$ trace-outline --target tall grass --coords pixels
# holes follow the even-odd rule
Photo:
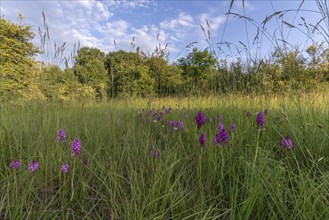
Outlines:
[[[204,97],[132,99],[111,100],[107,103],[44,103],[6,104],[0,105],[0,174],[0,219],[6,219],[218,219],[329,219],[329,159],[328,95],[324,93],[294,94],[283,96],[254,96],[249,93],[242,95],[231,94]],[[47,24],[43,13],[44,29],[39,30],[45,61],[68,65],[73,60],[74,50],[70,59],[63,58],[66,43],[59,46],[51,44]],[[259,38],[268,38],[274,46],[286,48],[285,41],[282,47],[276,39],[271,41],[264,25],[269,21],[289,11],[275,12],[259,24],[244,15],[234,14],[229,10],[228,16],[232,15],[251,23],[257,28],[257,34],[253,41],[260,44]],[[222,115],[222,122],[227,130],[232,122],[236,125],[236,131],[229,131],[229,144],[222,146],[214,146],[212,141],[217,129],[217,114]],[[172,112],[164,115],[163,121],[144,121],[145,114],[152,109],[161,111],[163,105],[172,107]],[[222,48],[215,49],[216,45],[231,45],[227,42],[214,43],[208,22],[206,27],[201,27],[211,52],[219,57]],[[265,130],[256,130],[255,113],[269,109],[269,115],[265,117]],[[70,144],[74,138],[80,139],[82,144],[82,154],[76,157],[71,157]],[[194,121],[195,115],[201,109],[207,117],[207,124],[198,130]],[[185,126],[182,132],[168,129],[167,124],[168,120],[183,121]],[[250,42],[240,42],[248,58],[259,67],[257,57],[251,57]],[[280,140],[287,135],[292,138],[294,148],[290,150],[281,148]],[[59,129],[65,129],[68,139],[66,143],[55,143],[56,134]],[[308,29],[310,39],[315,30],[326,31],[321,22]],[[33,160],[37,160],[41,166],[34,172],[28,171],[27,166]],[[18,169],[12,170],[7,166],[17,158],[23,165]],[[200,146],[198,140],[200,133],[206,134],[207,140],[205,146]],[[326,5],[317,1],[321,13],[326,21]],[[66,161],[70,165],[67,175],[59,170]],[[152,157],[152,149],[159,152],[159,157]],[[279,20],[290,28],[295,25]],[[234,78],[235,85],[243,78]],[[55,49],[54,55],[45,51]],[[251,112],[251,118],[246,117],[246,112]],[[188,119],[183,118],[187,112]]]
[[[325,219],[329,217],[328,200],[329,179],[328,166],[329,129],[328,125],[328,95],[304,95],[288,97],[250,97],[233,95],[221,97],[169,99],[113,100],[106,104],[91,105],[74,104],[34,103],[14,106],[2,105],[0,109],[1,182],[0,201],[0,215],[2,219],[44,218],[109,219],[293,219]],[[229,141],[227,145],[216,147],[211,143],[217,128],[216,115],[221,114],[224,126],[228,131],[230,123],[235,123],[236,131],[229,131]],[[162,122],[154,122],[144,123],[140,113],[149,109],[161,109],[162,105],[171,106],[172,112],[164,115]],[[269,108],[269,115],[265,117],[265,130],[257,131],[254,113]],[[70,141],[78,137],[82,143],[82,154],[72,159],[70,152]],[[196,127],[194,117],[199,110],[203,111],[208,118],[212,118],[212,122],[208,121],[199,131]],[[167,120],[183,120],[185,129],[181,132],[167,130]],[[61,128],[66,130],[68,138],[67,143],[61,144],[55,142],[57,130]],[[283,149],[280,145],[280,140],[288,134],[294,143],[292,150]],[[23,165],[15,171],[8,168],[9,162],[18,158]],[[33,160],[39,161],[40,167],[34,172],[28,172],[27,165]],[[198,139],[201,132],[206,134],[208,143],[203,147],[199,146]],[[65,162],[69,162],[69,170],[67,174],[60,172],[60,165]],[[152,149],[158,150],[160,156],[153,158],[151,154]],[[251,117],[247,119],[245,111],[251,111]],[[187,111],[188,119],[183,118]]]

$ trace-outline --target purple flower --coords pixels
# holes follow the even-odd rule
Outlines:
[[[18,169],[20,166],[20,162],[18,160],[14,160],[10,163],[9,168],[12,169]]]
[[[200,145],[204,145],[206,141],[206,135],[203,133],[202,132],[199,138],[199,141]]]
[[[182,131],[183,129],[183,125],[185,124],[181,121],[176,121],[170,120],[168,121],[168,125],[170,132],[172,129],[176,129],[174,130],[178,129],[178,131]]]
[[[206,122],[206,118],[203,112],[199,111],[196,116],[195,119],[195,123],[196,121],[197,127],[198,129],[202,127],[205,123]]]
[[[258,129],[259,128],[264,128],[265,124],[265,122],[264,115],[260,112],[258,112],[256,116],[256,121]]]
[[[152,157],[155,158],[159,156],[159,152],[155,149],[154,148],[151,152]]]
[[[56,141],[57,143],[62,142],[66,142],[66,134],[64,130],[62,129],[61,129],[57,132],[57,136]]]
[[[293,145],[291,138],[289,136],[285,136],[281,141],[281,146],[284,148],[291,149]]]
[[[222,119],[221,115],[219,114],[218,113],[217,118],[218,123],[220,123]]]
[[[212,118],[209,117],[208,119],[209,123],[212,123],[213,122]]]
[[[184,125],[182,121],[177,121],[175,124],[175,129],[178,129],[178,131],[182,131],[183,129],[183,125]]]
[[[235,131],[236,128],[234,123],[233,122],[230,126],[230,130],[233,131]]]
[[[265,109],[264,111],[264,115],[267,116],[268,114],[268,109]]]
[[[218,132],[214,138],[213,142],[215,145],[226,144],[227,144],[228,138],[228,134],[227,132],[224,128],[219,131]]]
[[[165,113],[161,112],[157,115],[156,116],[156,121],[161,121],[164,114]]]
[[[168,122],[168,127],[171,129],[175,127],[175,122],[176,121],[170,120]]]
[[[68,171],[69,165],[67,163],[63,163],[61,166],[61,171],[65,173],[69,172]]]
[[[80,140],[76,139],[74,139],[71,144],[71,152],[73,157],[79,155],[81,150],[81,144]]]
[[[184,115],[184,119],[187,120],[188,118],[188,113],[185,113]]]
[[[223,128],[224,130],[224,127],[222,123],[220,121],[218,124],[217,130],[218,132],[222,130]]]
[[[166,114],[167,114],[171,112],[172,108],[170,106],[167,110],[165,106],[163,106],[162,108],[163,112],[164,110]]]
[[[153,116],[154,112],[153,108],[151,111],[150,109],[147,113],[147,115],[149,118]]]
[[[28,166],[28,170],[32,172],[36,170],[37,168],[38,170],[39,165],[37,161],[33,160]]]
[[[144,123],[146,123],[150,122],[155,114],[154,110],[153,109],[148,111],[147,111],[144,117]]]
[[[251,115],[249,111],[246,112],[246,117],[250,118]]]

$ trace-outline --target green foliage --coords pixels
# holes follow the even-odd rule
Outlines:
[[[206,78],[207,74],[212,71],[216,69],[217,63],[216,59],[215,58],[211,52],[210,54],[206,48],[204,51],[200,51],[196,48],[193,48],[193,51],[186,56],[179,59],[177,65],[183,69],[183,73],[182,74],[185,79],[191,78],[196,84],[200,79],[202,79]]]
[[[177,63],[178,67],[180,67],[183,71],[181,76],[185,79],[184,86],[185,92],[194,94],[198,94],[207,90],[208,86],[207,85],[207,80],[209,76],[216,70],[217,66],[217,62],[213,54],[206,49],[204,51],[200,51],[196,48],[193,48],[193,51],[186,56],[179,59]]]
[[[78,81],[78,77],[74,74],[74,70],[71,68],[67,68],[63,70],[55,65],[47,65],[42,67],[40,75],[38,78],[38,87],[41,91],[45,98],[45,99],[53,101],[72,102],[87,102],[95,100],[95,97],[105,90],[104,87],[98,90],[86,84],[82,84]]]
[[[183,82],[182,75],[182,70],[178,67],[173,65],[169,65],[167,60],[162,57],[154,56],[151,57],[147,59],[147,64],[150,68],[151,75],[155,80],[156,83],[155,88],[157,94],[160,95],[166,95],[175,94],[179,93],[179,89],[181,88]]]
[[[19,100],[56,100],[73,101],[80,100],[84,101],[95,100],[100,101],[115,97],[141,97],[181,95],[200,95],[228,93],[260,93],[264,94],[281,93],[289,93],[293,91],[310,91],[324,87],[322,84],[329,81],[329,49],[323,44],[311,44],[305,51],[301,51],[297,48],[290,49],[285,45],[276,44],[277,48],[266,58],[256,59],[235,57],[229,61],[225,58],[219,60],[212,47],[210,33],[203,30],[210,48],[200,51],[195,47],[190,53],[173,63],[168,62],[166,51],[159,46],[151,53],[145,53],[138,48],[136,52],[112,51],[107,54],[96,48],[83,47],[78,49],[74,59],[73,67],[64,69],[60,66],[34,61],[33,56],[40,52],[31,42],[34,35],[30,25],[14,24],[1,17],[0,22],[1,27],[0,34],[0,51],[1,55],[0,64],[0,101]],[[65,46],[65,42],[61,47],[57,47],[55,53],[61,58]],[[68,61],[67,57],[59,59]]]
[[[1,17],[0,18],[0,65],[0,99],[13,99],[14,97],[19,98],[27,95],[28,86],[33,80],[33,75],[34,67],[36,64],[34,60],[33,61],[33,56],[39,52],[38,50],[31,42],[34,36],[34,34],[31,29],[31,26],[23,24],[15,24]]]
[[[329,167],[329,127],[326,122],[329,114],[328,104],[329,92],[315,95],[277,96],[273,99],[264,96],[228,95],[204,97],[145,99],[111,100],[107,103],[80,104],[32,103],[14,106],[3,104],[0,109],[0,161],[0,181],[1,219],[215,219],[328,219]],[[208,122],[201,128],[197,130],[194,118],[199,109],[208,117],[215,119],[218,113],[222,116],[222,122],[229,134],[228,145],[214,147],[212,140],[218,129],[216,121]],[[144,115],[151,109],[161,111],[162,105],[173,107],[171,113],[163,115],[163,121],[145,123],[138,111],[141,107],[145,108]],[[249,111],[253,114],[266,108],[270,111],[265,118],[265,129],[258,132],[254,117],[247,118],[244,112]],[[81,155],[72,158],[70,151],[71,142],[75,137],[81,140]],[[183,120],[184,128],[182,132],[174,129],[168,132],[166,123],[170,120]],[[59,129],[64,129],[67,135],[67,143],[55,143],[56,134]],[[288,134],[293,142],[293,149],[283,149],[279,142]],[[38,160],[40,167],[34,172],[27,171],[27,165],[33,160]],[[7,167],[15,158],[21,161],[21,167],[15,171]],[[207,140],[205,145],[200,146],[198,141],[200,133],[206,134]],[[60,168],[63,163],[69,163],[68,173],[61,172]],[[235,123],[237,129],[231,132],[228,128],[230,123]],[[151,152],[155,148],[159,153],[158,158],[153,158]],[[187,112],[188,120],[183,118]]]
[[[75,58],[75,63],[73,68],[76,76],[78,77],[80,83],[87,85],[95,90],[97,100],[101,100],[106,97],[106,93],[108,84],[108,74],[105,68],[104,62],[105,54],[98,49],[94,48],[83,47],[78,50],[77,55],[73,58]]]
[[[143,96],[152,96],[154,93],[155,80],[151,76],[150,72],[150,68],[146,65],[145,60],[140,54],[132,52],[126,52],[121,50],[116,52],[110,52],[106,57],[105,65],[109,72],[109,76],[111,80],[111,97],[120,97]]]

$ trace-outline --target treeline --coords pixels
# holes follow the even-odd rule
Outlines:
[[[168,62],[166,51],[158,48],[152,53],[145,53],[137,47],[136,52],[112,51],[106,54],[96,48],[81,47],[77,50],[72,67],[61,68],[54,64],[47,64],[35,60],[35,56],[41,51],[31,43],[34,35],[29,25],[21,24],[15,24],[0,17],[0,84],[0,100],[5,101],[16,99],[22,99],[78,101],[93,100],[102,101],[117,97],[136,97],[165,96],[198,95],[232,93],[285,93],[294,90],[306,91],[316,89],[329,79],[329,50],[313,45],[309,46],[306,52],[296,49],[290,50],[278,48],[266,59],[244,61],[240,58],[229,62],[223,58],[219,60],[215,54],[206,49],[200,51],[196,47],[188,54],[172,63]]]

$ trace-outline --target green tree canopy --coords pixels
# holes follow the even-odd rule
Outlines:
[[[155,80],[151,77],[149,68],[146,64],[145,58],[138,53],[132,52],[126,52],[121,50],[116,52],[111,52],[106,56],[106,60],[105,64],[109,72],[109,75],[111,79],[111,97],[120,96],[130,96],[137,95],[141,96],[152,95],[154,91]]]
[[[153,79],[154,77],[156,83],[155,88],[157,94],[162,95],[166,95],[176,93],[179,88],[182,84],[182,79],[181,75],[182,71],[179,67],[171,65],[168,62],[165,58],[156,56],[151,57],[147,59],[147,64],[150,68],[150,72]]]
[[[33,56],[40,52],[39,51],[38,48],[34,46],[31,42],[34,36],[34,34],[31,29],[31,26],[23,24],[15,24],[1,17],[0,18],[0,81],[1,84],[0,89],[0,96],[4,97],[10,95],[10,97],[14,93],[17,95],[22,96],[29,83],[33,78],[33,71],[35,63]],[[20,15],[20,23],[22,19]]]
[[[178,61],[178,66],[180,66],[183,70],[183,74],[184,78],[192,78],[196,84],[200,79],[201,79],[206,77],[211,71],[216,69],[217,63],[217,61],[213,54],[211,53],[206,49],[200,52],[197,48],[193,48],[193,51],[190,53],[185,57],[180,58]]]
[[[83,47],[78,50],[77,55],[73,58],[75,58],[75,63],[73,68],[76,75],[81,83],[90,86],[95,90],[96,94],[96,98],[101,99],[106,97],[106,94],[108,82],[108,74],[105,68],[104,63],[105,53],[96,48]]]

